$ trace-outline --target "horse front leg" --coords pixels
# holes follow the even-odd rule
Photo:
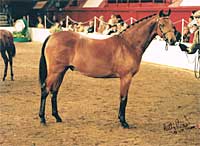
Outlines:
[[[132,75],[130,74],[128,74],[120,78],[120,102],[119,113],[118,117],[120,121],[122,127],[125,128],[129,128],[129,124],[126,122],[126,118],[125,115],[127,102],[128,96],[128,92],[130,85],[132,77]]]
[[[5,81],[5,79],[7,75],[8,62],[8,58],[4,50],[3,52],[2,50],[1,55],[4,61],[5,66],[4,71],[4,75],[2,80]]]

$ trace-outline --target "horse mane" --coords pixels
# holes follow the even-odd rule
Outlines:
[[[158,14],[155,14],[157,13],[150,15],[142,18],[129,25],[128,26],[126,29],[121,32],[121,33],[126,31],[128,29],[132,27],[130,26],[132,26],[139,23],[152,17]]]

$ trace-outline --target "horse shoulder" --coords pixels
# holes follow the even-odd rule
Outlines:
[[[114,65],[115,67],[115,71],[116,69],[118,73],[119,71],[119,74],[126,74],[131,72],[133,74],[137,73],[139,69],[140,62],[141,61],[137,60],[137,54],[134,53],[134,49],[133,49],[125,42],[121,39],[119,38],[117,46],[119,47],[115,50],[114,57],[113,61],[114,59],[115,61]]]

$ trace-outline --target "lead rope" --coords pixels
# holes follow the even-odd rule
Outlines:
[[[194,72],[196,78],[199,79],[200,79],[200,49],[199,47],[197,51],[198,51],[195,61]],[[197,33],[198,37],[197,35],[198,39],[198,44],[200,44],[200,26],[198,29],[198,35]]]
[[[200,49],[199,47],[197,55],[195,59],[194,72],[196,78],[199,79],[200,79]]]
[[[198,49],[198,52],[194,58],[195,59],[191,61],[191,58],[190,60],[187,53],[185,53],[188,61],[188,63],[193,64],[194,62],[194,70],[195,78],[200,79],[200,49]]]
[[[166,41],[165,50],[168,51],[168,46],[169,46],[167,42]]]

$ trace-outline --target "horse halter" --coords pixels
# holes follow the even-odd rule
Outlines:
[[[159,24],[160,19],[169,19],[169,17],[160,17],[162,18],[158,18],[157,20],[160,32],[161,32],[162,37],[166,43],[165,48],[166,52],[168,49],[168,43],[169,45],[168,38],[166,36],[167,33],[171,32],[175,33],[173,32],[175,31],[169,30],[165,32],[162,30],[162,27],[160,23]]]
[[[164,32],[161,27],[161,24],[159,23],[160,19],[169,19],[169,17],[161,17],[163,18],[158,18],[157,20],[161,34],[162,35],[165,42],[168,43],[167,40],[166,34],[170,32],[171,32],[175,33],[171,30],[167,30],[169,31]]]

